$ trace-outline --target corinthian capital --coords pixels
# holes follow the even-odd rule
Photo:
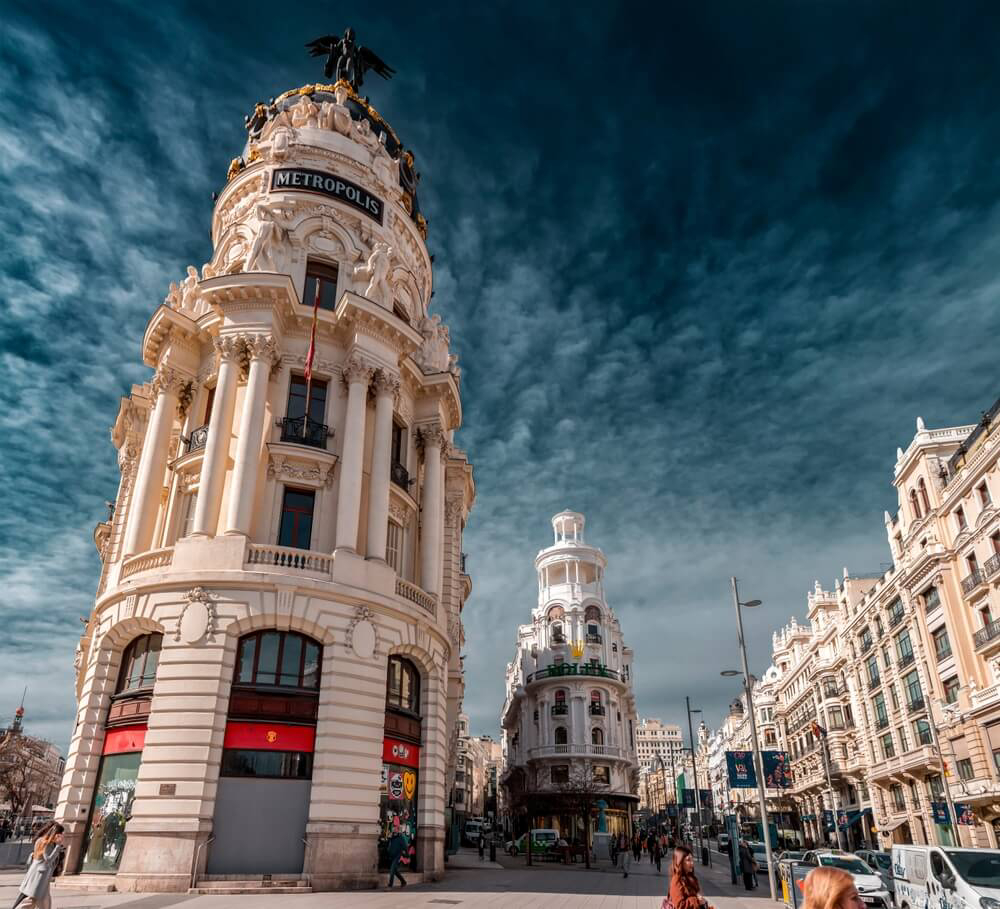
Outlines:
[[[158,369],[151,383],[154,399],[165,393],[179,398],[189,380],[176,371],[168,367],[161,365]]]
[[[350,355],[345,361],[342,366],[342,375],[345,382],[349,385],[360,383],[367,386],[371,380],[374,370],[372,366],[360,356],[355,353]]]
[[[239,359],[243,347],[243,343],[241,339],[237,337],[227,335],[225,336],[217,337],[213,339],[213,344],[221,359],[231,361]]]
[[[421,425],[418,430],[418,438],[419,442],[424,449],[434,446],[439,447],[443,452],[448,444],[447,436],[440,424],[435,422]]]
[[[400,385],[399,378],[391,373],[383,369],[379,369],[375,373],[372,380],[375,395],[378,397],[389,396],[395,399],[398,394]]]
[[[278,359],[277,346],[272,336],[260,334],[246,336],[245,341],[246,350],[249,360],[265,360],[273,364]]]

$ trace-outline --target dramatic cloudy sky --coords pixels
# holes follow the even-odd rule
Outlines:
[[[799,613],[815,577],[829,587],[846,564],[854,574],[879,569],[889,559],[881,513],[894,505],[891,476],[896,446],[909,443],[917,414],[933,426],[973,422],[996,399],[1000,234],[1000,6],[960,3],[373,4],[33,4],[1,6],[0,63],[0,474],[0,719],[13,711],[27,683],[30,727],[64,745],[71,731],[73,646],[96,587],[98,563],[90,534],[116,490],[115,454],[107,436],[121,393],[150,375],[137,354],[146,319],[187,264],[208,259],[211,198],[244,140],[242,117],[256,101],[322,76],[301,45],[317,34],[350,25],[399,72],[393,82],[365,85],[374,102],[416,153],[436,267],[435,308],[447,322],[462,362],[466,425],[459,438],[475,464],[479,495],[465,541],[475,590],[466,608],[467,707],[475,732],[496,732],[505,663],[535,599],[534,554],[550,541],[549,517],[565,507],[586,512],[589,538],[609,555],[607,590],[635,654],[639,712],[677,721],[688,693],[715,723],[736,689],[717,672],[737,662],[728,578],[767,605],[748,618],[751,661],[758,671],[767,664],[771,631]]]

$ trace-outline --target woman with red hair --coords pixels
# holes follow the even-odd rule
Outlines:
[[[805,900],[803,909],[864,909],[864,903],[862,902],[852,876],[848,872],[834,867],[822,866],[814,869],[806,876],[803,886]]]
[[[691,850],[683,846],[679,846],[674,849],[671,865],[671,875],[668,900],[674,909],[711,909],[706,899],[702,896],[699,883],[694,871],[694,862]]]

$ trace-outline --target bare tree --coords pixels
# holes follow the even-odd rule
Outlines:
[[[583,820],[586,868],[590,868],[591,845],[590,840],[590,820],[596,806],[607,794],[610,787],[608,782],[595,776],[595,766],[589,760],[571,766],[567,779],[563,782],[554,783],[553,788],[559,793],[566,808]]]
[[[46,759],[49,743],[14,730],[9,730],[0,735],[0,801],[6,802],[12,819],[30,816],[33,803],[48,800],[54,787],[58,784],[58,768]]]

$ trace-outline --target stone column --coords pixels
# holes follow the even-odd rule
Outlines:
[[[167,460],[169,440],[178,405],[179,395],[184,383],[183,377],[172,369],[160,367],[152,383],[154,401],[140,455],[130,508],[124,550],[125,557],[147,550],[151,543],[160,501]]]
[[[375,375],[373,381],[376,399],[374,437],[369,494],[369,508],[367,534],[367,558],[385,561],[386,553],[390,482],[390,463],[392,436],[392,420],[395,397],[399,388],[399,379],[381,368]]]
[[[348,384],[348,396],[342,452],[335,543],[336,550],[356,551],[359,525],[362,483],[367,389],[373,370],[363,359],[356,355],[351,355],[342,367],[343,380]]]
[[[429,424],[420,428],[420,436],[424,450],[424,486],[421,507],[422,514],[421,537],[421,586],[428,593],[438,595],[440,588],[440,553],[442,542],[443,508],[443,495],[441,469],[441,453],[447,443],[445,435],[439,424]]]
[[[259,460],[264,431],[264,424],[269,375],[276,358],[274,339],[266,335],[256,335],[247,339],[247,349],[250,359],[249,373],[240,425],[228,513],[226,533],[249,535],[254,506],[254,496],[259,468]]]
[[[240,339],[230,336],[215,338],[214,343],[220,357],[220,362],[215,395],[201,471],[201,476],[192,531],[192,535],[213,537],[217,529],[229,449],[239,366],[238,357],[242,347]]]

